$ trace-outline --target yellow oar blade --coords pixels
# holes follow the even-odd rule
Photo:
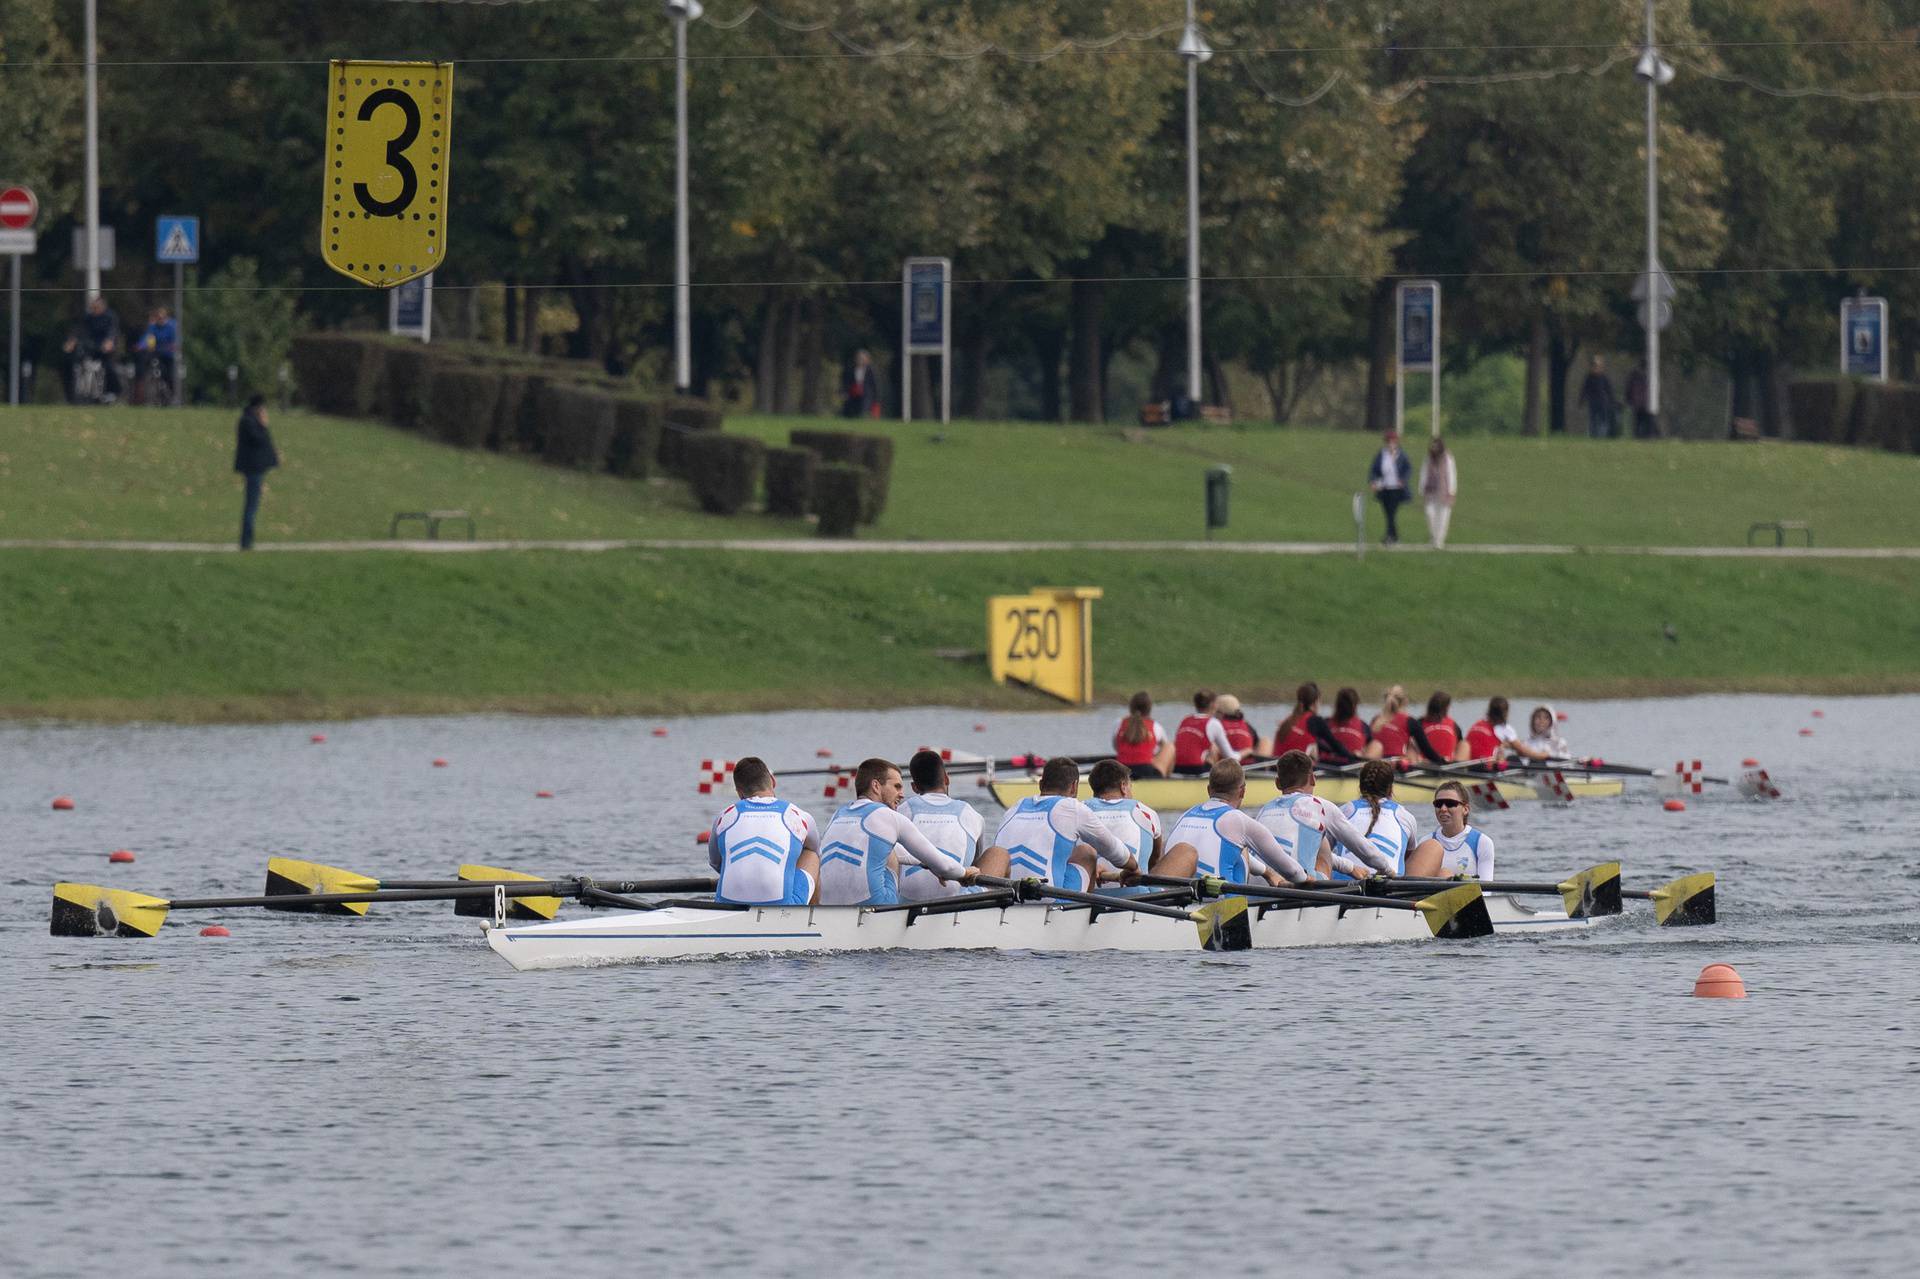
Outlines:
[[[1690,926],[1716,923],[1715,886],[1715,872],[1708,871],[1680,878],[1652,891],[1650,897],[1654,904],[1656,923],[1661,926]]]
[[[1252,948],[1251,927],[1247,898],[1230,897],[1206,903],[1192,912],[1202,949],[1213,951],[1240,951]]]
[[[378,891],[379,881],[357,872],[292,858],[274,857],[268,863],[265,893],[272,896],[286,895],[289,899],[288,904],[269,909],[365,916],[369,903],[339,903],[324,905],[301,904],[297,898],[312,894],[357,893]]]
[[[50,930],[52,936],[83,937],[115,936],[128,937],[150,937],[156,934],[167,916],[168,900],[124,890],[67,882],[55,884]]]
[[[538,896],[513,898],[509,901],[508,918],[554,920],[563,902],[557,897]],[[463,881],[493,881],[497,880],[538,881],[546,877],[500,868],[474,864],[464,864],[458,868],[458,878]],[[493,914],[492,902],[482,898],[464,898],[455,900],[455,915],[487,917]]]
[[[1476,938],[1491,935],[1494,929],[1479,883],[1468,883],[1444,890],[1415,903],[1424,915],[1434,937],[1452,940]]]
[[[1557,886],[1562,894],[1566,912],[1570,919],[1578,919],[1620,914],[1622,910],[1621,883],[1621,864],[1616,861],[1598,864],[1578,872]]]

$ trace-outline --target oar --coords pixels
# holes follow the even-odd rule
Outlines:
[[[384,880],[363,873],[294,858],[277,857],[269,859],[264,893],[282,899],[267,908],[282,911],[365,915],[368,906],[363,901],[327,905],[316,900],[321,895],[353,894],[392,890],[428,889],[542,882],[544,877],[509,869],[475,864],[461,865],[454,880]],[[632,882],[631,891],[654,893],[713,892],[717,883],[712,877],[681,877]],[[520,919],[553,919],[562,902],[559,897],[534,895],[514,901],[510,914]],[[454,899],[456,916],[484,917],[492,914],[490,898],[462,897]]]
[[[1227,882],[1208,875],[1190,880],[1148,875],[1141,877],[1142,882],[1193,886],[1199,896],[1208,897],[1226,894],[1296,902],[1306,906],[1334,906],[1421,911],[1434,937],[1449,939],[1466,939],[1490,935],[1495,931],[1478,883],[1454,884],[1441,891],[1415,901],[1326,890]]]
[[[1692,926],[1716,923],[1715,874],[1711,870],[1683,877],[1651,890],[1623,890],[1622,896],[1637,900],[1651,900],[1654,904],[1656,924],[1660,926]]]
[[[1104,894],[1085,893],[1056,887],[1034,878],[1012,880],[980,874],[976,881],[991,888],[1011,889],[1023,900],[1048,899],[1107,909],[1177,919],[1195,923],[1202,949],[1221,951],[1251,949],[1251,932],[1243,901],[1236,907],[1229,901],[1214,901],[1190,911]]]
[[[1586,868],[1557,883],[1514,881],[1476,881],[1484,895],[1549,895],[1561,897],[1568,917],[1578,919],[1620,914],[1621,910],[1620,862],[1607,862]],[[1367,892],[1390,892],[1403,887],[1415,890],[1444,889],[1465,882],[1457,879],[1424,877],[1393,877],[1378,886],[1367,880]]]

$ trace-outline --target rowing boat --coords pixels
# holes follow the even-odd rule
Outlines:
[[[487,944],[518,971],[698,958],[745,957],[787,953],[966,950],[1058,952],[1159,952],[1200,950],[1192,923],[1127,910],[1021,903],[999,908],[937,913],[852,906],[764,907],[743,910],[682,905],[641,912],[619,912],[528,926],[487,925]],[[1253,948],[1273,949],[1433,940],[1428,924],[1418,912],[1360,907],[1342,909],[1257,903],[1251,907]],[[1560,904],[1531,906],[1515,896],[1486,898],[1496,935],[1586,929],[1593,920],[1570,918]]]
[[[1208,799],[1206,777],[1136,779],[1132,784],[1133,798],[1160,812],[1182,812]],[[987,784],[995,801],[1009,810],[1022,800],[1039,794],[1039,779],[1031,777],[995,778]],[[1566,785],[1576,798],[1616,798],[1624,792],[1622,779],[1599,777],[1578,779],[1568,776]],[[1331,802],[1342,803],[1359,798],[1358,778],[1347,776],[1322,776],[1316,781],[1315,794]],[[1427,774],[1398,778],[1395,783],[1396,797],[1416,802],[1429,797],[1447,777]],[[1545,788],[1520,779],[1502,777],[1496,784],[1501,796],[1509,802],[1539,800],[1545,795]],[[1269,778],[1256,774],[1249,778],[1247,806],[1256,807],[1273,797]],[[1469,782],[1485,780],[1481,776],[1463,774],[1455,780]]]

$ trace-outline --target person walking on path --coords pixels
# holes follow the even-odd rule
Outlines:
[[[1585,406],[1588,417],[1588,436],[1593,439],[1605,439],[1611,437],[1618,406],[1612,382],[1607,374],[1604,357],[1594,355],[1579,393],[1579,402]]]
[[[1626,386],[1626,399],[1634,419],[1634,438],[1639,439],[1652,439],[1658,437],[1658,429],[1650,407],[1650,387],[1648,374],[1644,360],[1636,363],[1628,378]]]
[[[1408,484],[1411,472],[1411,461],[1400,448],[1400,438],[1397,431],[1390,430],[1385,433],[1381,450],[1374,456],[1369,473],[1369,485],[1385,513],[1386,525],[1385,545],[1398,543],[1397,514],[1399,507],[1409,500]]]
[[[878,417],[879,401],[875,370],[872,365],[870,354],[863,349],[856,352],[846,379],[846,393],[841,412],[844,418]]]
[[[255,525],[266,473],[279,465],[279,459],[267,427],[268,416],[263,395],[255,394],[248,401],[238,422],[234,468],[245,480],[245,492],[239,549],[252,550],[255,538]]]
[[[1444,550],[1457,489],[1457,467],[1442,438],[1435,436],[1421,465],[1420,486],[1433,547]]]

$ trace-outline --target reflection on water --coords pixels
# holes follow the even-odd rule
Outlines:
[[[785,772],[783,791],[820,811],[816,751],[847,761],[935,744],[996,754],[1097,750],[1119,711],[1014,716],[957,710],[743,716],[666,722],[476,718],[225,728],[0,726],[1,961],[9,974],[0,1224],[9,1274],[64,1275],[101,1263],[100,1230],[138,1229],[137,1265],[158,1271],[444,1273],[513,1258],[549,1272],[1169,1273],[1223,1247],[1239,1268],[1367,1275],[1419,1267],[1490,1274],[1645,1274],[1682,1256],[1708,1274],[1904,1272],[1920,1085],[1914,1034],[1918,699],[1724,698],[1566,706],[1575,748],[1652,766],[1698,756],[1722,776],[1756,755],[1788,791],[1781,804],[1749,804],[1715,791],[1667,814],[1644,786],[1625,799],[1493,814],[1504,873],[1536,878],[1618,856],[1637,887],[1705,866],[1720,872],[1720,927],[1661,932],[1638,912],[1583,937],[1223,956],[859,955],[514,975],[444,906],[377,906],[364,921],[242,911],[176,915],[152,942],[46,937],[50,884],[68,878],[179,896],[258,892],[268,855],[293,852],[386,878],[441,877],[471,859],[543,873],[636,877],[704,868],[694,837],[721,801],[694,793],[698,760],[760,753]],[[1717,959],[1740,967],[1752,997],[1740,1003],[1686,998],[1699,967]],[[1265,731],[1284,708],[1251,710]]]

